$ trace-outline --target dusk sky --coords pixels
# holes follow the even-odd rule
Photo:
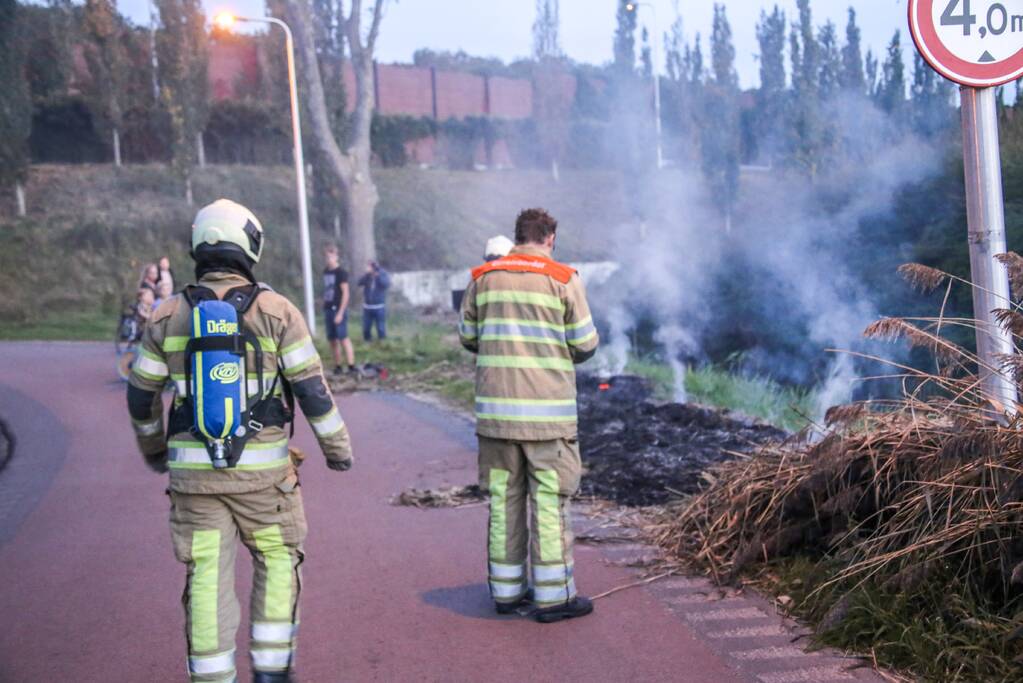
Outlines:
[[[478,56],[493,56],[509,61],[530,55],[535,4],[532,0],[401,0],[388,2],[379,45],[378,59],[383,62],[410,63],[414,50],[424,47],[439,50],[463,51]],[[575,61],[599,64],[611,61],[616,0],[561,0],[561,37],[563,50]],[[864,48],[882,52],[896,29],[902,29],[903,49],[907,64],[913,48],[907,34],[906,0],[811,0],[816,25],[830,20],[836,23],[843,37],[849,5],[856,9],[863,34]],[[753,87],[758,83],[756,53],[755,25],[761,9],[779,4],[791,20],[797,16],[795,0],[724,0],[732,27],[737,51],[737,66],[743,87]],[[705,50],[708,43],[714,4],[711,0],[680,0],[677,4],[680,8],[687,37],[691,40],[697,32],[702,33]],[[228,8],[258,16],[264,13],[264,0],[203,0],[209,14]],[[667,31],[675,17],[675,2],[671,0],[648,0],[655,9],[660,33]],[[119,8],[138,23],[148,22],[148,0],[120,0]],[[650,7],[641,6],[641,22],[649,25],[654,20]]]

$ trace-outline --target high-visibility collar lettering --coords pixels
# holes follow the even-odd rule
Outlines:
[[[505,257],[489,262],[472,270],[472,279],[477,280],[487,273],[498,270],[518,272],[530,272],[549,276],[563,284],[567,284],[576,271],[570,267],[542,256],[531,254],[513,252]]]

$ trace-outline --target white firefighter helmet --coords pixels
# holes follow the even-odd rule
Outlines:
[[[486,244],[484,256],[487,261],[506,256],[515,245],[510,239],[503,235],[499,235],[488,240]]]
[[[254,263],[259,263],[263,247],[263,229],[260,222],[252,212],[243,205],[227,199],[219,199],[199,210],[192,226],[191,244],[193,252],[205,245],[214,249],[226,247],[232,250],[239,249]]]

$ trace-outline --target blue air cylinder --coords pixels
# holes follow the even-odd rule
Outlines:
[[[224,440],[234,432],[244,433],[244,427],[241,423],[241,414],[245,407],[246,395],[244,357],[225,350],[197,351],[193,354],[191,372],[194,420],[197,429],[213,446],[213,466],[219,469],[227,466]],[[193,310],[193,338],[204,338],[236,335],[239,331],[236,309],[228,303],[213,300],[200,302]]]

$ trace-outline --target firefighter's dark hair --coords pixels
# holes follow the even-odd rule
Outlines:
[[[542,244],[547,237],[556,233],[558,222],[543,208],[531,208],[521,211],[516,220],[515,229],[515,241],[517,245],[532,244]]]

